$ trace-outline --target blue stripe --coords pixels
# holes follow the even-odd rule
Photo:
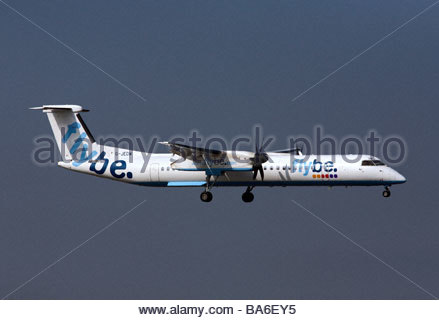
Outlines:
[[[169,182],[168,181],[167,186],[172,187],[192,186],[202,186],[206,184],[206,182],[204,181],[172,181],[174,182]]]

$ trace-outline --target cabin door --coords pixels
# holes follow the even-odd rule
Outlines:
[[[150,169],[150,181],[159,181],[159,164],[157,163],[152,163]]]

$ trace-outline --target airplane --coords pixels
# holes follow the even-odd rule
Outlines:
[[[203,188],[200,198],[204,203],[213,200],[212,187],[231,186],[247,187],[241,198],[245,202],[252,202],[254,198],[252,191],[255,187],[270,186],[384,186],[383,197],[391,196],[390,185],[406,183],[406,178],[374,156],[366,155],[359,156],[359,160],[353,163],[344,160],[343,155],[312,155],[304,156],[301,150],[297,148],[272,152],[266,152],[256,144],[255,152],[209,149],[172,142],[159,142],[170,148],[170,153],[148,153],[105,145],[98,145],[79,113],[89,111],[77,105],[45,105],[29,109],[40,110],[46,113],[63,161],[57,162],[60,167],[70,170],[142,186],[165,187],[198,187]],[[141,170],[147,158],[146,170]]]

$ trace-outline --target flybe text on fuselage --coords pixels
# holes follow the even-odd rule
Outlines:
[[[303,173],[303,176],[307,176],[310,172],[317,173],[325,172],[328,173],[337,172],[337,168],[334,166],[334,162],[332,161],[327,161],[323,163],[314,158],[314,161],[307,161],[296,159],[292,162],[291,172],[292,171],[293,173],[298,172]]]

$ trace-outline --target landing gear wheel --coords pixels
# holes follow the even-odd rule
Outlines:
[[[254,197],[253,193],[249,192],[244,192],[242,195],[242,200],[247,203],[253,201]]]
[[[386,197],[390,197],[391,193],[389,188],[386,187],[385,191],[383,191],[383,197],[388,198]]]
[[[210,202],[213,198],[213,196],[211,192],[207,191],[201,193],[200,198],[203,202]]]

